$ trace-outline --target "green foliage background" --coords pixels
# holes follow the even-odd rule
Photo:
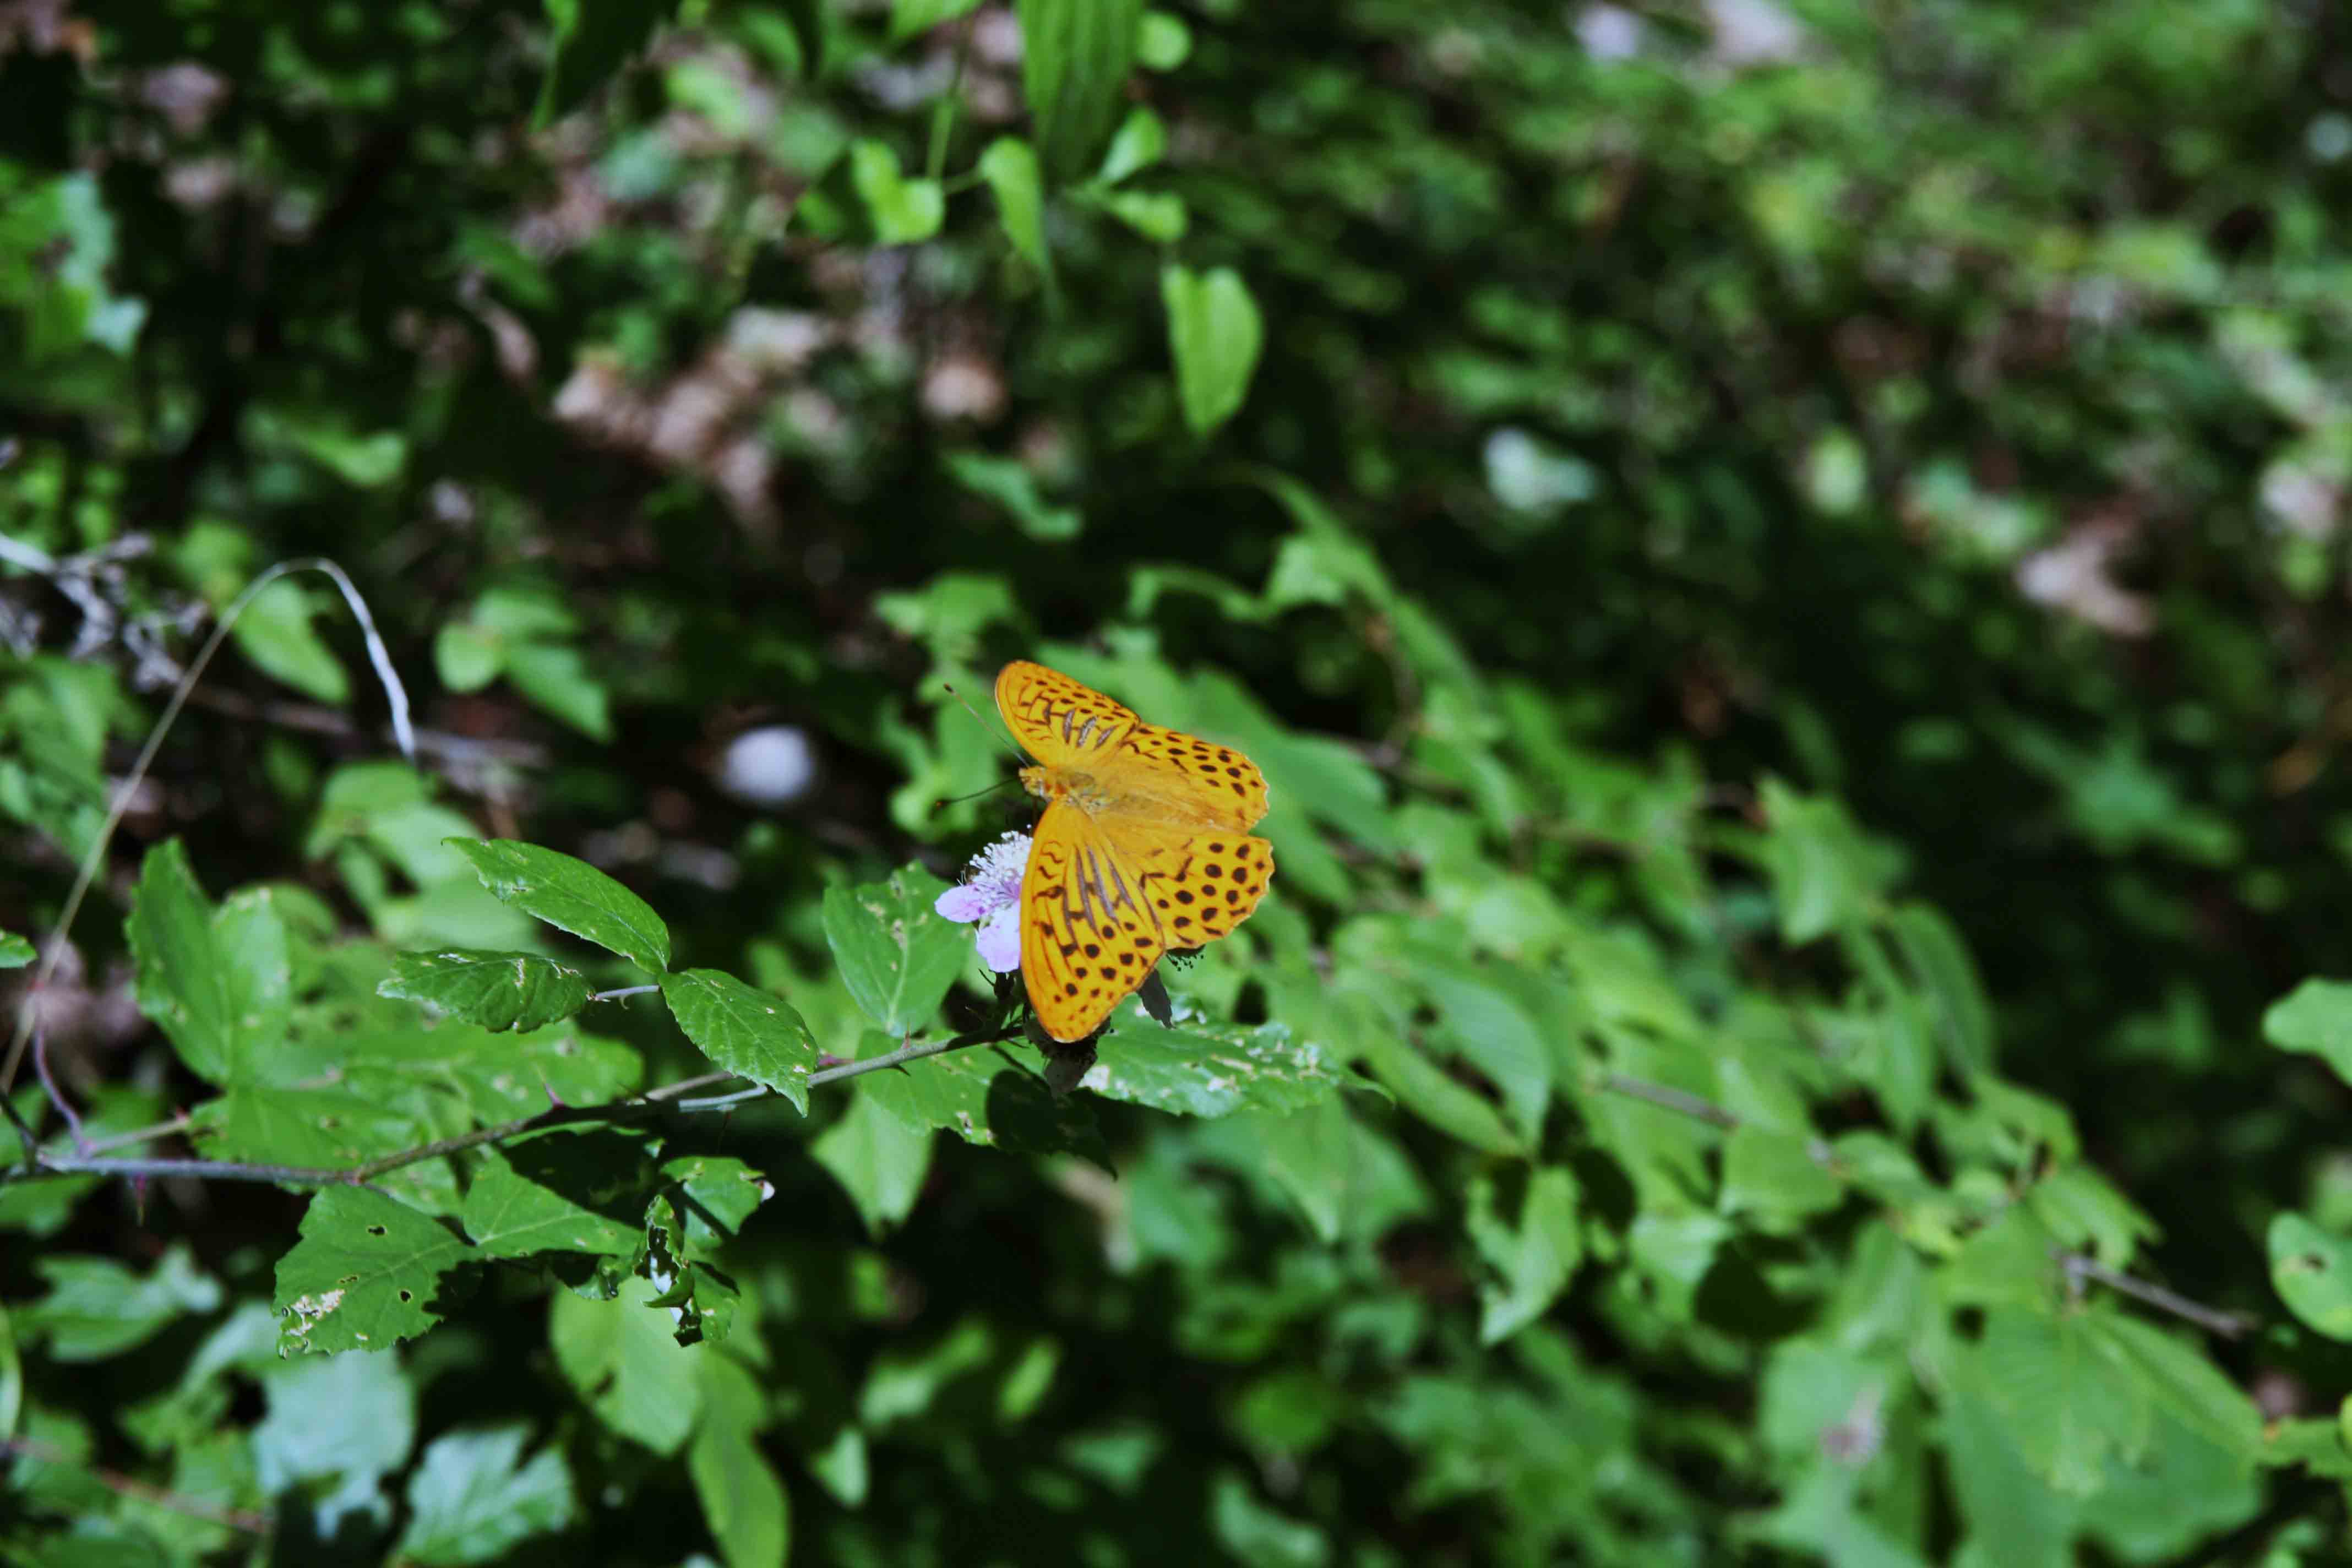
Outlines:
[[[2352,969],[2345,497],[2352,479],[2352,36],[2330,8],[2282,3],[1459,5],[754,0],[88,7],[0,5],[1,963],[25,980],[173,683],[258,571],[329,556],[368,604],[423,734],[403,763],[367,646],[325,578],[290,575],[254,596],[136,792],[36,1009],[70,1126],[25,1061],[7,1090],[28,1131],[0,1186],[0,1555],[14,1563],[2340,1563],[2352,1300]],[[1066,1099],[930,898],[1022,809],[989,728],[960,709],[1009,657],[1034,657],[1257,759],[1274,786],[1275,893],[1239,933],[1168,973],[1175,1026],[1124,1010]],[[740,736],[781,725],[807,745],[804,787],[764,801],[729,782]],[[529,1117],[536,1130],[421,1160],[402,1152]],[[721,1071],[678,1103],[613,1102]],[[957,1049],[863,1071],[907,1040]]]

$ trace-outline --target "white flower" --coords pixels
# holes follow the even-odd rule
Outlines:
[[[1032,842],[1028,833],[1008,832],[971,859],[966,880],[942,893],[935,902],[936,912],[950,921],[977,924],[976,946],[982,962],[996,973],[1009,973],[1020,968],[1019,895]]]

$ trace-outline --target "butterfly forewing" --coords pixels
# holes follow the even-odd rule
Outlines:
[[[1190,807],[1181,818],[1244,831],[1265,816],[1269,795],[1261,771],[1245,756],[1233,749],[1179,731],[1139,722],[1124,739],[1115,763],[1171,773],[1182,782],[1178,799]]]
[[[1020,746],[1048,766],[1084,764],[1111,754],[1139,723],[1136,713],[1080,682],[1031,661],[1007,663],[995,680],[994,694],[1001,713]]]
[[[1167,945],[1141,880],[1098,823],[1069,801],[1049,805],[1035,831],[1021,893],[1023,975],[1034,1008],[1045,1031],[1060,1041],[1078,1040],[1097,1028],[1112,1009],[1141,983]]]

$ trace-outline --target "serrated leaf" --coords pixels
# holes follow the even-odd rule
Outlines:
[[[1021,1152],[1076,1152],[1108,1169],[1108,1152],[1088,1105],[1076,1097],[1057,1100],[1040,1077],[993,1051],[968,1049],[862,1076],[856,1092],[872,1098],[912,1131],[950,1131],[968,1142]],[[887,1050],[889,1043],[877,1037],[871,1043]]]
[[[823,928],[842,979],[860,1008],[892,1036],[902,1039],[929,1022],[955,979],[972,957],[969,931],[938,915],[933,905],[947,885],[911,865],[892,874],[887,882],[827,889],[823,901]]]
[[[2243,1460],[2256,1457],[2260,1449],[2263,1417],[2249,1396],[2207,1357],[2156,1324],[2116,1311],[2084,1315],[2102,1350],[2163,1410],[2206,1441]]]
[[[516,1425],[486,1430],[452,1432],[436,1440],[425,1450],[406,1488],[411,1519],[395,1549],[396,1557],[435,1568],[456,1568],[503,1560],[512,1547],[532,1537],[565,1530],[578,1514],[571,1475],[560,1447],[550,1444],[527,1463],[520,1463],[528,1428]]]
[[[2282,1213],[2271,1221],[2266,1238],[2273,1283],[2282,1300],[2300,1321],[2322,1334],[2336,1340],[2352,1340],[2352,1242],[2325,1231],[2300,1214]]]
[[[1226,267],[1197,274],[1177,264],[1162,268],[1161,289],[1181,405],[1187,425],[1195,436],[1206,436],[1232,417],[1245,399],[1263,343],[1264,327],[1258,309],[1240,274]]]
[[[141,1011],[162,1028],[188,1068],[212,1083],[223,1084],[258,1074],[263,1059],[284,1042],[291,1008],[289,939],[265,892],[214,910],[192,872],[184,846],[173,838],[147,853],[125,930],[138,964],[137,998]]]
[[[1567,1286],[1583,1255],[1578,1222],[1578,1186],[1566,1168],[1545,1167],[1534,1171],[1524,1184],[1516,1215],[1506,1215],[1499,1206],[1497,1183],[1484,1177],[1472,1184],[1465,1228],[1497,1278],[1480,1285],[1480,1341],[1487,1345],[1499,1342],[1540,1316]]]
[[[189,1134],[199,1153],[212,1160],[282,1164],[329,1169],[347,1167],[428,1141],[434,1134],[404,1108],[352,1088],[299,1089],[239,1084],[191,1111]]]
[[[50,1287],[47,1296],[15,1307],[15,1327],[27,1337],[43,1337],[49,1359],[63,1363],[85,1363],[107,1359],[141,1345],[184,1315],[215,1311],[224,1299],[218,1281],[198,1270],[185,1244],[173,1244],[144,1276],[106,1258],[54,1255],[33,1259],[32,1268]]]
[[[658,975],[668,968],[671,939],[665,924],[648,905],[613,878],[568,855],[511,839],[469,840],[454,838],[446,841],[473,865],[484,886],[496,897],[541,920],[627,959],[647,973]]]
[[[821,1054],[806,1023],[791,1005],[720,971],[699,969],[663,975],[662,993],[681,1029],[717,1066],[778,1092],[804,1115],[808,1107],[807,1077],[817,1066]]]
[[[586,1004],[593,989],[583,973],[545,958],[521,952],[448,950],[396,954],[392,975],[377,984],[378,995],[427,1003],[492,1031],[530,1031],[571,1016]]]
[[[1178,1114],[1217,1118],[1245,1108],[1284,1112],[1314,1104],[1350,1081],[1319,1045],[1294,1039],[1288,1027],[1276,1023],[1249,1026],[1183,1021],[1171,1030],[1147,1020],[1132,1004],[1124,1005],[1099,1047],[1098,1060],[1080,1082],[1097,1094]]]
[[[278,1263],[272,1300],[280,1317],[280,1353],[334,1352],[356,1349],[381,1351],[422,1333],[440,1320],[446,1301],[441,1280],[444,1273],[477,1256],[471,1245],[432,1218],[373,1191],[355,1186],[333,1186],[313,1198],[301,1221],[299,1238]]]
[[[2305,980],[2293,993],[2268,1007],[2262,1021],[2263,1035],[2275,1048],[2321,1057],[2346,1082],[2352,1082],[2352,984],[2315,978]]]
[[[601,1256],[632,1257],[644,1240],[640,1215],[649,1176],[640,1145],[621,1133],[556,1131],[499,1148],[485,1148],[458,1215],[480,1257],[512,1258],[545,1251],[569,1251]]]
[[[686,1443],[700,1414],[702,1389],[692,1357],[705,1352],[681,1347],[674,1339],[672,1313],[648,1306],[656,1290],[647,1280],[631,1277],[612,1301],[592,1301],[564,1290],[551,1296],[549,1338],[559,1369],[591,1410],[611,1429],[664,1455],[676,1454]]]
[[[2038,1476],[2062,1495],[2087,1496],[2099,1489],[2110,1454],[2130,1462],[2142,1452],[2149,1437],[2151,1408],[2147,1392],[2139,1380],[2126,1374],[2099,1342],[2097,1331],[2080,1314],[2053,1319],[2010,1310],[1988,1311],[1983,1335],[1973,1354],[1978,1387],[2006,1419],[2012,1440]]]

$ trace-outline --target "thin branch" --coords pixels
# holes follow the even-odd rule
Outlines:
[[[321,557],[280,562],[256,576],[221,613],[213,630],[180,679],[138,754],[130,773],[117,785],[101,826],[83,857],[74,882],[45,947],[43,960],[20,1006],[17,1026],[5,1061],[0,1063],[0,1096],[11,1088],[27,1047],[39,1000],[66,949],[65,940],[100,869],[115,832],[189,696],[244,612],[264,589],[286,575],[300,571],[320,571],[334,580],[360,621],[369,655],[385,689],[396,738],[404,755],[414,762],[415,751],[406,694],[362,598],[339,565]]]
[[[1625,1095],[1727,1130],[1740,1125],[1739,1117],[1721,1107],[1683,1090],[1612,1071],[1601,1076],[1597,1086],[1604,1091]]]
[[[2168,1289],[2109,1268],[2084,1254],[2061,1248],[2052,1249],[2074,1287],[2084,1280],[2095,1281],[2221,1336],[2234,1339],[2260,1326],[2260,1320],[2252,1315],[2208,1307]]]
[[[155,1140],[186,1131],[191,1119],[184,1112],[163,1122],[144,1128],[90,1140],[79,1152],[86,1154],[97,1154],[111,1149]]]
[[[625,987],[594,994],[586,999],[591,1003],[614,1001],[639,994],[659,992],[660,987],[655,984]]]
[[[176,1492],[105,1467],[88,1464],[47,1443],[30,1437],[0,1439],[0,1455],[19,1456],[79,1471],[119,1495],[133,1498],[183,1515],[215,1522],[252,1535],[268,1536],[273,1531],[268,1517],[254,1510],[221,1507],[207,1500]]]
[[[37,1021],[33,1030],[32,1053],[37,1077],[50,1102],[60,1113],[67,1125],[77,1153],[86,1155],[91,1152],[80,1119],[61,1090],[51,1072],[46,1047],[46,1028]]]
[[[695,1091],[738,1080],[740,1075],[718,1071],[682,1080],[638,1096],[590,1107],[558,1107],[343,1168],[295,1166],[186,1158],[109,1157],[33,1153],[29,1166],[0,1173],[0,1184],[80,1174],[117,1176],[171,1176],[303,1186],[359,1185],[410,1165],[552,1127],[627,1121],[669,1110],[695,1111],[727,1109],[768,1093],[740,1091],[709,1100],[688,1100]],[[809,1076],[813,1087],[979,1045],[1004,1043],[1017,1032],[998,1028],[976,1031],[945,1041],[911,1044],[887,1055],[820,1070]]]

